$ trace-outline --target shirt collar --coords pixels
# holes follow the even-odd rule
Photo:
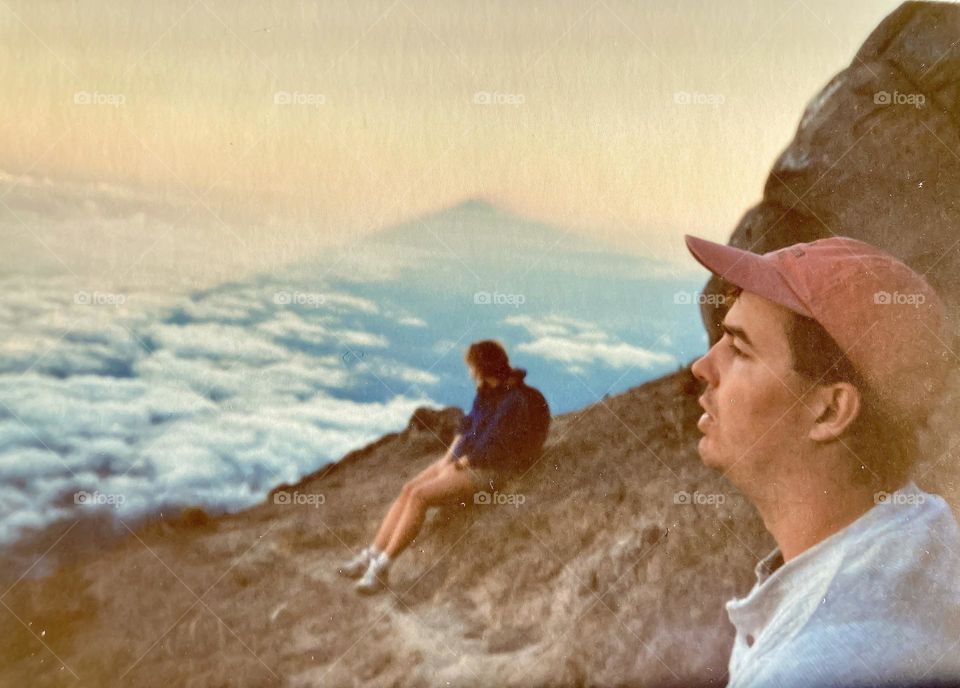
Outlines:
[[[858,539],[862,533],[892,517],[896,511],[878,503],[848,525],[819,542],[784,564],[781,549],[776,546],[754,566],[756,583],[746,597],[730,599],[725,605],[730,621],[738,628],[759,629],[771,618],[778,608],[792,600],[807,599],[815,606],[820,600],[822,591],[839,569],[845,555],[845,544]],[[892,494],[916,494],[920,492],[914,481],[910,480]]]
[[[758,584],[762,584],[765,580],[781,566],[785,564],[780,547],[776,547],[755,565],[755,575]]]

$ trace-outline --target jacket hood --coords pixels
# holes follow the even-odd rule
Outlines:
[[[522,368],[512,368],[511,371],[501,384],[494,388],[486,386],[485,384],[478,387],[478,391],[484,394],[498,394],[510,389],[514,388],[524,383],[524,379],[527,373],[526,369]]]
[[[527,373],[526,369],[522,368],[513,368],[507,378],[506,383],[507,386],[515,386],[524,382],[524,379]]]

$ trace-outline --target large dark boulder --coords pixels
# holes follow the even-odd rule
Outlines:
[[[960,7],[943,3],[908,2],[899,7],[876,28],[847,68],[834,77],[807,106],[794,139],[775,162],[767,180],[761,202],[747,211],[730,237],[729,244],[762,253],[795,243],[835,235],[849,236],[882,247],[928,277],[955,315],[960,305],[960,48]],[[703,315],[711,343],[720,337],[717,326],[726,309],[704,298]],[[718,293],[724,285],[713,277],[704,291]]]

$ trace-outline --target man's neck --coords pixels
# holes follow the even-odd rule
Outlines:
[[[803,485],[781,485],[762,497],[753,500],[764,522],[766,528],[775,539],[786,563],[808,549],[854,522],[874,506],[876,489],[872,487],[866,487],[807,483]]]

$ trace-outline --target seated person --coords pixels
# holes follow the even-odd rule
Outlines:
[[[385,587],[390,564],[417,536],[429,507],[470,501],[479,491],[498,491],[508,481],[524,472],[538,459],[550,422],[550,410],[542,394],[524,382],[525,369],[511,367],[504,348],[493,339],[472,343],[466,352],[465,359],[471,375],[478,385],[470,413],[463,418],[458,433],[443,456],[406,483],[386,515],[372,544],[340,567],[339,572],[348,577],[362,577],[355,589],[364,594],[377,592]]]

